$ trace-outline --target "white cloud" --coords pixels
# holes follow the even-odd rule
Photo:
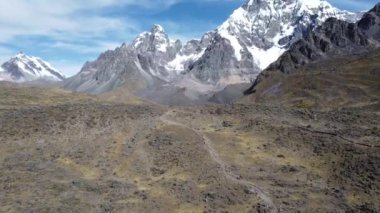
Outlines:
[[[24,0],[15,0],[11,1],[0,1],[0,23],[2,27],[2,32],[0,35],[0,42],[6,42],[12,39],[16,36],[23,35],[32,35],[47,36],[58,39],[71,39],[85,37],[103,36],[107,32],[118,30],[123,30],[132,29],[136,27],[132,21],[127,23],[115,18],[103,17],[99,15],[84,12],[85,8],[88,10],[83,3],[78,4],[74,2],[86,2],[82,1],[63,0],[61,1],[50,1],[36,0],[32,1]],[[110,0],[101,0],[99,5],[107,6],[106,2],[110,3]]]
[[[60,49],[73,51],[79,53],[88,54],[90,53],[97,54],[106,50],[112,50],[121,45],[120,43],[116,42],[107,42],[103,41],[97,42],[94,44],[82,44],[58,41],[52,44],[47,44],[45,45],[50,47],[48,48],[58,48]]]
[[[102,36],[105,32],[116,31],[141,30],[135,20],[129,18],[127,22],[116,17],[108,17],[102,16],[99,12],[105,9],[113,8],[128,7],[132,8],[136,6],[151,10],[163,10],[181,1],[190,1],[188,0],[61,0],[57,1],[47,0],[18,0],[6,1],[0,1],[0,23],[2,27],[2,31],[0,35],[0,42],[6,42],[18,35],[46,35],[61,39],[74,37],[81,37]],[[211,1],[209,0],[195,0],[198,1]]]
[[[128,18],[128,22],[117,17],[110,17],[102,16],[100,12],[105,9],[115,7],[138,6],[152,10],[163,9],[177,2],[178,0],[81,0],[61,0],[57,1],[45,0],[13,0],[11,1],[0,1],[0,22],[1,28],[0,43],[6,43],[18,36],[32,35],[45,36],[60,40],[71,40],[85,38],[93,38],[106,37],[108,33],[123,33],[139,31],[139,26],[133,18]]]
[[[343,0],[345,1],[339,0],[330,0],[328,1],[334,5],[347,9],[354,12],[365,11],[369,10],[370,9],[377,3],[376,1],[378,0]]]

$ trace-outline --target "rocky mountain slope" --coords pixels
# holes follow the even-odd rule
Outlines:
[[[263,72],[258,77],[250,89],[245,92],[248,94],[254,92],[257,85],[265,78],[272,75],[273,72],[280,72],[288,74],[295,71],[299,68],[304,66],[307,64],[323,61],[328,61],[337,58],[341,58],[346,56],[363,55],[371,52],[380,47],[379,39],[380,29],[380,25],[379,10],[380,4],[377,4],[374,8],[364,15],[363,18],[356,23],[351,23],[333,18],[329,19],[314,31],[307,34],[300,40],[293,44],[277,61],[273,63]]]
[[[215,30],[207,33],[199,40],[192,40],[184,44],[180,40],[171,40],[160,25],[154,25],[150,32],[141,33],[131,44],[125,44],[113,51],[108,51],[102,54],[96,61],[87,63],[78,74],[66,82],[65,88],[73,90],[95,93],[100,93],[108,91],[125,84],[134,84],[129,79],[140,82],[141,87],[132,89],[137,90],[153,85],[162,84],[185,89],[192,92],[183,95],[188,97],[212,93],[223,90],[226,85],[248,82],[257,76],[259,72],[276,59],[293,43],[302,37],[304,33],[308,32],[330,17],[353,21],[357,20],[357,14],[339,10],[323,0],[306,1],[302,0],[276,1],[263,0],[257,1],[248,0],[245,4],[233,13],[228,20]]]
[[[379,109],[380,95],[380,63],[379,59],[380,55],[380,49],[363,55],[347,56],[328,61],[323,61],[306,65],[286,74],[278,71],[269,72],[254,88],[255,92],[238,100],[243,103],[252,102],[271,104],[279,104],[284,107],[294,107],[307,109],[334,109],[339,108],[362,107],[365,109]]]
[[[19,53],[1,66],[0,73],[0,81],[25,82],[40,80],[55,81],[61,81],[65,79],[65,76],[56,69],[54,68],[48,63],[39,58],[32,56],[25,55],[24,53]]]

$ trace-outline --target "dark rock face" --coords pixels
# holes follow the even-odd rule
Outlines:
[[[252,69],[254,68],[252,63],[245,66],[241,63],[240,64],[234,56],[234,50],[230,43],[227,39],[223,38],[219,35],[216,35],[213,40],[211,44],[205,51],[202,57],[194,63],[189,66],[189,71],[198,79],[204,82],[210,81],[215,82],[224,77],[228,77],[233,70],[242,69]],[[249,59],[252,60],[252,58]]]
[[[16,64],[9,62],[7,62],[3,64],[2,67],[4,70],[8,70],[6,71],[12,75],[15,79],[19,79],[23,77],[24,76],[22,72],[21,72],[19,68]]]
[[[280,57],[276,62],[271,65],[268,69],[278,69],[285,73],[289,73],[306,64],[336,56],[356,54],[366,52],[377,46],[360,30],[356,24],[350,23],[332,18],[330,18],[320,27],[316,31],[312,32],[291,46],[291,48]]]
[[[363,30],[364,33],[368,36],[378,41],[380,41],[380,32],[379,28],[380,18],[380,3],[374,7],[374,8],[364,15],[362,19],[358,22],[358,27]]]
[[[277,61],[273,63],[264,71],[259,75],[251,87],[245,91],[246,95],[255,92],[255,87],[267,76],[269,72],[277,70],[287,74],[293,72],[303,65],[315,62],[332,59],[337,57],[341,57],[347,55],[354,55],[367,53],[379,47],[380,47],[380,17],[379,19],[380,4],[377,4],[374,8],[367,13],[365,13],[362,19],[356,23],[350,23],[332,18],[329,19],[314,31],[305,35],[304,38],[294,43]]]

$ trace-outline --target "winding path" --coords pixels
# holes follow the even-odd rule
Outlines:
[[[257,186],[253,183],[249,181],[241,179],[240,175],[237,175],[227,168],[230,168],[228,164],[222,160],[216,150],[213,148],[211,140],[202,132],[184,124],[170,119],[169,116],[176,112],[169,111],[160,117],[161,121],[169,125],[178,126],[192,131],[198,135],[204,141],[205,147],[209,153],[213,161],[215,161],[220,167],[222,172],[226,178],[238,184],[248,187],[251,192],[257,194],[261,200],[265,203],[270,210],[271,213],[275,213],[279,212],[277,207],[275,205],[272,200],[267,194],[264,190]]]

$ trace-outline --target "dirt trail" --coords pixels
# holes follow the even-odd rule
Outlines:
[[[272,200],[267,194],[264,190],[257,186],[253,183],[249,181],[241,179],[241,177],[233,172],[229,169],[231,167],[227,163],[222,160],[216,150],[213,148],[211,140],[202,132],[184,124],[170,119],[169,116],[176,112],[169,111],[160,117],[161,121],[169,125],[178,126],[192,131],[197,134],[201,138],[202,138],[206,148],[210,155],[213,160],[219,165],[222,172],[225,177],[230,180],[241,185],[248,187],[251,192],[257,194],[261,200],[265,203],[270,210],[270,212],[274,213],[279,212],[277,207],[275,205]]]

